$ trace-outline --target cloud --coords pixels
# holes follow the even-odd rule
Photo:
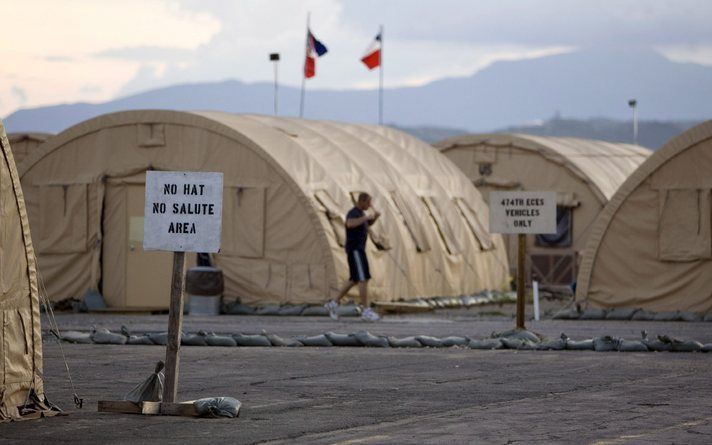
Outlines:
[[[271,52],[281,52],[280,77],[283,84],[300,85],[303,64],[306,14],[311,11],[311,29],[329,48],[329,53],[317,61],[317,76],[307,82],[308,88],[370,88],[376,86],[379,73],[366,70],[358,60],[381,24],[385,25],[384,42],[384,70],[386,86],[418,85],[445,77],[467,76],[498,60],[512,60],[554,54],[588,46],[633,46],[654,47],[673,60],[712,64],[712,32],[708,22],[712,12],[712,2],[705,0],[596,0],[538,0],[534,1],[414,0],[304,0],[296,1],[268,0],[103,0],[26,0],[6,10],[0,36],[0,46],[5,56],[5,68],[0,74],[0,85],[17,85],[27,92],[25,107],[58,102],[99,101],[178,83],[225,80],[231,78],[249,82],[272,81],[273,67],[266,57]],[[0,90],[0,114],[20,106],[19,98],[7,88]]]
[[[27,102],[27,92],[22,88],[18,86],[13,86],[11,89],[12,94],[18,103],[22,105],[23,104]]]
[[[0,77],[0,85],[11,80],[25,91],[30,99],[24,104],[8,89],[0,89],[0,114],[6,114],[20,106],[34,106],[60,102],[110,100],[134,76],[141,65],[141,61],[94,56],[114,48],[129,48],[150,46],[174,48],[193,51],[208,41],[221,29],[220,21],[211,14],[184,8],[175,0],[154,0],[149,2],[141,0],[104,1],[82,0],[26,0],[3,10],[3,25],[0,29],[0,47],[5,61]],[[101,88],[89,92],[82,87],[91,83],[100,84]]]
[[[193,50],[183,48],[151,46],[137,46],[133,47],[111,48],[93,54],[94,57],[103,58],[131,60],[144,61],[154,61],[179,60],[189,58],[193,55]]]

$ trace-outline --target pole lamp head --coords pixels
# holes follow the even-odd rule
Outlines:
[[[631,108],[635,108],[637,105],[637,100],[635,99],[630,99],[628,102],[629,107]]]
[[[278,53],[270,53],[269,56],[269,60],[275,62],[279,61],[280,59],[280,54]]]

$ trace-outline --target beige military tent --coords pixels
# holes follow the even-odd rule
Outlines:
[[[334,293],[347,277],[343,219],[358,191],[370,192],[383,216],[374,227],[368,248],[373,278],[370,286],[375,300],[387,301],[439,295],[451,296],[501,288],[507,283],[506,256],[501,237],[487,234],[488,208],[475,188],[447,159],[424,143],[395,130],[383,127],[213,112],[133,111],[110,114],[89,120],[54,136],[26,159],[21,172],[31,222],[36,238],[39,262],[50,297],[55,300],[81,296],[87,289],[100,290],[111,307],[165,307],[168,303],[171,258],[169,253],[142,251],[145,170],[223,171],[224,191],[222,250],[212,261],[225,272],[227,298],[240,298],[248,304],[283,303],[320,303]]]
[[[576,278],[576,266],[589,234],[591,224],[621,183],[646,159],[650,152],[639,146],[573,138],[546,137],[512,134],[484,134],[453,137],[435,144],[448,158],[461,168],[487,199],[491,190],[523,190],[556,191],[558,195],[557,221],[559,230],[556,235],[528,236],[528,265],[530,278],[547,284],[570,285]],[[506,235],[505,239],[512,268],[516,268],[516,235]]]
[[[37,147],[46,141],[52,135],[48,133],[34,132],[19,132],[15,133],[8,133],[7,136],[11,145],[16,165],[19,167],[27,155]]]
[[[42,345],[39,306],[39,296],[36,265],[19,177],[4,128],[0,122],[0,143],[2,151],[0,164],[0,240],[0,422],[40,416],[49,408],[45,402],[42,375]]]
[[[712,121],[707,121],[672,139],[650,157],[633,173],[612,198],[592,228],[578,278],[577,300],[595,307],[613,307],[642,308],[658,312],[676,310],[697,312],[702,314],[712,312],[712,257],[711,213],[712,167]]]

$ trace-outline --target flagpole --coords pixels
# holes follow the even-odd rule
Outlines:
[[[304,111],[305,92],[306,80],[306,71],[307,55],[306,53],[308,45],[310,20],[310,11],[307,15],[306,28],[306,35],[304,51],[305,51],[304,60],[304,66],[302,72],[303,75],[301,87],[300,106],[299,117],[303,119]]]
[[[378,106],[379,106],[378,113],[378,124],[383,126],[383,72],[384,50],[384,39],[383,32],[384,28],[381,24],[379,32],[381,41],[380,42],[379,79],[379,83]]]

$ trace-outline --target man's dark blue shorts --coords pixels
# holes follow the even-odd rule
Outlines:
[[[369,280],[371,278],[367,256],[364,250],[356,249],[352,250],[348,250],[347,253],[350,277],[350,281],[357,282]]]

